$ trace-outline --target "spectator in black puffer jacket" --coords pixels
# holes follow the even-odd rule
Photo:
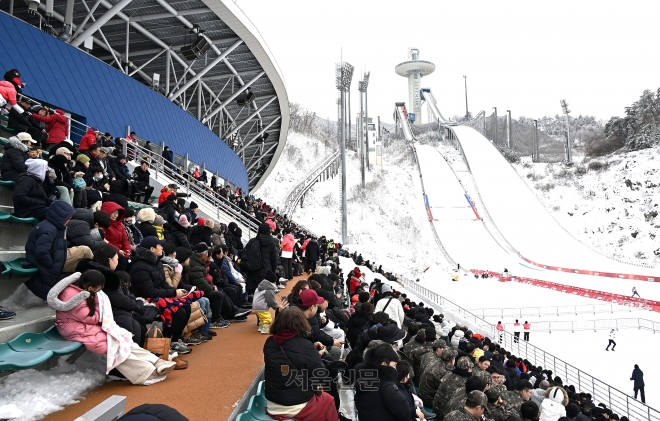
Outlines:
[[[137,220],[138,222],[137,227],[141,232],[143,237],[154,236],[155,238],[157,234],[153,225],[156,215],[153,209],[149,208],[144,208],[139,211],[137,215]]]
[[[127,212],[129,208],[127,198],[128,187],[129,183],[125,181],[119,180],[109,181],[109,194],[104,195],[102,202],[113,202],[119,204]]]
[[[105,276],[105,283],[103,290],[109,298],[112,307],[113,317],[119,326],[127,330],[133,334],[133,341],[140,346],[143,346],[146,333],[146,324],[144,320],[141,316],[144,312],[144,307],[141,301],[138,301],[129,294],[127,284],[121,280],[121,277],[128,277],[128,282],[130,285],[130,278],[126,272],[119,271],[115,271],[118,263],[118,253],[116,248],[110,245],[106,245],[94,253],[94,259],[82,259],[76,267],[76,271],[81,272],[92,269],[100,271]]]
[[[242,235],[242,231],[240,227],[234,222],[230,222],[228,226],[228,230],[232,237],[232,245],[235,250],[239,251],[243,249],[243,244],[241,239]]]
[[[261,269],[247,273],[246,282],[246,289],[248,294],[252,295],[258,286],[258,285],[265,277],[266,272],[270,271],[277,274],[276,270],[278,261],[278,257],[279,251],[276,247],[273,238],[270,234],[271,230],[270,226],[265,222],[260,225],[256,239],[260,245],[260,249],[262,266]]]
[[[366,420],[393,421],[411,421],[411,409],[405,397],[398,389],[398,374],[395,367],[399,360],[399,356],[389,344],[382,344],[368,350],[364,356],[365,363],[357,366],[356,373],[371,371],[377,371],[377,381],[371,376],[368,381],[358,378],[356,384],[355,401],[358,418]]]
[[[173,244],[177,247],[183,247],[192,250],[192,247],[189,240],[190,223],[188,220],[186,215],[181,215],[178,221],[174,221],[170,224],[168,224],[173,241]]]
[[[178,216],[176,201],[176,194],[170,194],[165,201],[159,204],[157,213],[162,216],[168,224],[170,224],[177,220]]]
[[[94,252],[107,244],[101,237],[98,231],[99,228],[106,229],[110,226],[110,218],[107,213],[100,211],[94,212],[89,209],[81,209],[75,209],[75,212],[67,226],[66,236],[68,248],[79,246],[87,246]],[[92,229],[96,230],[92,236]]]
[[[51,202],[44,187],[44,182],[47,176],[47,162],[39,159],[28,159],[26,163],[27,170],[17,179],[12,196],[14,207],[14,215],[23,218],[33,217],[41,221],[45,220],[49,206]]]
[[[209,219],[205,220],[202,218],[198,218],[198,224],[190,229],[190,243],[193,248],[200,243],[205,243],[209,247],[213,247],[212,237],[214,224],[213,220]]]
[[[118,180],[124,181],[133,180],[130,176],[128,168],[126,165],[126,156],[120,153],[117,157],[108,161],[109,167],[112,171],[117,181]]]
[[[8,139],[8,143],[4,147],[4,153],[0,161],[0,176],[3,181],[16,181],[22,173],[26,172],[27,168],[25,163],[28,158],[28,151],[32,143],[32,138],[26,133],[18,133],[17,136],[13,136]]]

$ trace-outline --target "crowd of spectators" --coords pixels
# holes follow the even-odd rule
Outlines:
[[[590,394],[581,392],[548,370],[514,355],[495,340],[471,331],[468,326],[458,325],[422,302],[416,302],[396,289],[396,277],[358,255],[338,248],[337,255],[350,256],[356,264],[365,265],[392,283],[377,278],[368,283],[357,266],[344,279],[335,259],[329,255],[322,256],[317,273],[297,282],[286,300],[289,308],[279,311],[270,329],[271,336],[264,346],[267,409],[273,419],[320,420],[347,420],[339,410],[338,387],[350,387],[354,392],[355,409],[359,419],[397,420],[401,421],[435,419],[450,421],[492,420],[497,421],[552,421],[625,420],[603,404],[596,405]]]
[[[34,113],[28,111],[29,101],[15,102],[21,87],[20,74],[13,68],[0,83],[0,94],[12,106],[10,120],[18,133],[9,139],[0,162],[0,178],[13,183],[14,216],[40,220],[30,233],[25,248],[25,266],[38,268],[25,286],[56,310],[56,327],[65,338],[82,342],[89,351],[107,355],[107,370],[110,376],[146,386],[162,381],[171,370],[187,368],[188,362],[178,357],[218,335],[215,331],[246,320],[252,309],[257,313],[259,332],[269,334],[264,346],[266,410],[273,419],[317,420],[347,420],[340,411],[339,387],[352,386],[358,418],[365,420],[413,420],[576,421],[626,420],[546,370],[512,354],[495,341],[456,324],[423,303],[415,301],[378,278],[368,284],[357,266],[343,277],[337,256],[349,257],[395,283],[396,277],[324,236],[317,238],[259,199],[244,195],[240,189],[217,185],[217,179],[196,168],[190,176],[208,192],[235,204],[259,224],[258,234],[245,244],[238,224],[220,224],[202,217],[196,202],[188,202],[175,183],[162,188],[155,207],[151,207],[150,165],[155,157],[140,155],[134,132],[124,139],[90,128],[77,146],[66,136],[68,121],[61,111],[41,107]],[[162,337],[170,339],[170,347],[155,355],[147,342],[155,321],[162,325]],[[305,273],[308,279],[298,281],[287,296],[277,297],[282,284]],[[185,176],[174,164],[171,151],[166,147],[162,155],[171,174]],[[140,163],[131,174],[126,163],[139,158]],[[12,311],[2,309],[1,317],[11,317]],[[142,197],[143,206],[132,203]],[[274,321],[268,309],[275,309]]]

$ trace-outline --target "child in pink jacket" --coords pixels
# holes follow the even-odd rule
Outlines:
[[[47,301],[50,307],[57,311],[55,325],[59,333],[67,340],[81,342],[90,352],[108,355],[107,373],[114,367],[133,384],[142,385],[151,385],[164,380],[167,374],[173,370],[177,363],[162,360],[140,347],[132,341],[130,332],[117,326],[111,318],[111,308],[109,300],[102,290],[105,281],[103,273],[96,270],[88,270],[82,274],[77,272],[63,279],[50,290]]]

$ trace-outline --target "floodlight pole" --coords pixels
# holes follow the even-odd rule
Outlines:
[[[567,135],[566,144],[566,163],[572,163],[572,157],[570,133],[570,126],[569,115],[570,111],[568,108],[568,103],[563,98],[560,102],[561,106],[566,118],[566,131],[567,129],[566,137]]]
[[[346,120],[346,93],[350,88],[354,67],[347,63],[342,61],[341,63],[337,64],[335,68],[336,78],[336,86],[340,91],[340,102],[341,132],[341,143],[340,141],[342,169],[341,188],[342,223],[341,224],[342,244],[348,244],[347,220],[346,175],[346,137],[347,133]]]
[[[534,120],[535,133],[534,137],[533,154],[533,162],[538,162],[539,160],[539,153],[538,132],[538,120]]]
[[[364,93],[365,97],[365,107],[364,111],[365,117],[365,148],[366,152],[365,157],[367,171],[370,171],[369,154],[369,130],[368,107],[368,100],[367,85],[365,82],[365,89]],[[368,79],[368,74],[367,77]]]
[[[513,143],[511,134],[512,132],[512,126],[511,128],[512,121],[511,116],[511,112],[510,110],[506,110],[507,114],[507,146],[511,149],[513,149]]]
[[[360,116],[359,120],[360,124],[359,134],[360,142],[360,153],[361,175],[361,184],[363,188],[366,186],[365,167],[365,153],[364,130],[364,105],[363,98],[364,96],[362,88],[362,82],[359,82],[360,102]]]

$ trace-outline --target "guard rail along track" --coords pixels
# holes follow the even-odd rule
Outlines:
[[[340,166],[340,151],[336,151],[332,154],[314,168],[310,172],[306,177],[289,191],[285,199],[284,206],[284,214],[288,215],[291,219],[293,211],[297,205],[302,199],[306,192],[317,182],[324,181],[336,174]]]

